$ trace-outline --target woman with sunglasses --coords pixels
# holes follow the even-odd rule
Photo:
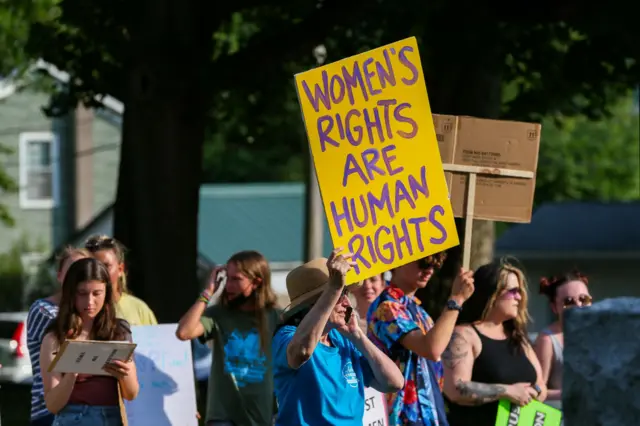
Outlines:
[[[563,362],[563,349],[564,341],[562,321],[564,310],[576,307],[591,306],[592,298],[587,287],[588,281],[586,276],[577,271],[568,273],[540,280],[540,293],[545,295],[549,300],[552,312],[557,316],[557,320],[539,333],[534,346],[535,351],[541,364],[543,377],[548,387],[548,404],[561,409]]]

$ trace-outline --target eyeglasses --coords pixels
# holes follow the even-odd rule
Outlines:
[[[521,288],[517,287],[516,287],[504,291],[503,296],[507,298],[514,298],[517,296],[521,295]]]
[[[429,256],[425,258],[423,258],[418,260],[418,267],[421,269],[430,269],[428,268],[438,269],[442,267],[443,262],[433,256]]]
[[[115,248],[116,242],[114,238],[107,238],[103,239],[98,239],[89,241],[85,244],[85,248],[90,251],[97,251],[105,249],[110,249]]]
[[[576,307],[583,307],[591,305],[593,300],[591,296],[587,294],[580,294],[577,298],[571,297],[566,297],[563,301],[563,308],[566,309]]]

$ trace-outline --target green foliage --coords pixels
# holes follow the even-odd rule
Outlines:
[[[18,189],[16,182],[0,167],[0,191],[6,194],[16,193]],[[4,226],[11,227],[16,223],[8,208],[4,205],[0,204],[0,221]],[[13,150],[0,144],[0,158],[13,153]]]
[[[18,311],[24,308],[23,303],[23,299],[29,278],[28,273],[25,269],[22,262],[22,256],[26,253],[30,253],[37,252],[38,245],[34,245],[29,243],[25,236],[14,244],[9,251],[0,255],[0,294],[2,297],[0,304],[0,311]]]
[[[569,117],[555,116],[544,118],[536,186],[536,204],[566,200],[603,201],[639,199],[640,190],[640,124],[638,115],[633,109],[633,98],[630,95],[614,106],[610,117],[591,122],[586,116]]]

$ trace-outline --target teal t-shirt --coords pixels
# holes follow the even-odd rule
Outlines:
[[[208,386],[206,421],[216,420],[231,421],[240,426],[271,426],[273,421],[273,379],[271,353],[271,340],[279,319],[279,311],[274,308],[266,312],[265,342],[266,352],[261,349],[260,337],[256,313],[234,309],[229,309],[222,305],[215,305],[207,308],[200,320],[205,330],[202,341],[213,340],[213,350],[211,371]]]

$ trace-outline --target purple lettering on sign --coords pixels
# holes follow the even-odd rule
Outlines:
[[[419,225],[427,221],[427,218],[423,217],[418,217],[416,218],[412,218],[408,219],[408,223],[414,225],[414,231],[416,236],[416,240],[418,244],[418,251],[420,252],[424,251],[424,247],[423,243],[421,230]]]
[[[377,101],[377,105],[383,107],[383,120],[385,124],[385,128],[388,140],[393,138],[393,132],[392,132],[390,116],[389,111],[389,107],[394,105],[398,102],[394,99],[387,99],[385,100],[381,100]]]
[[[367,269],[371,268],[371,263],[363,256],[363,252],[365,241],[364,237],[360,234],[356,234],[351,237],[348,243],[348,248],[350,253],[352,253],[352,257],[351,260],[356,263],[353,267],[354,271],[358,274],[360,273],[360,264]]]
[[[397,253],[397,255],[400,260],[404,258],[402,246],[404,244],[406,245],[409,256],[413,254],[412,242],[411,241],[411,236],[408,229],[407,222],[403,219],[400,224],[402,234],[399,233],[397,226],[393,226],[392,230],[393,230],[394,241]]]
[[[320,117],[317,121],[317,129],[322,153],[325,152],[327,143],[339,148],[339,143],[330,137],[329,134],[333,127],[333,119],[331,115],[327,115]]]
[[[347,200],[344,196],[342,199],[342,213],[338,213],[336,205],[333,201],[330,204],[331,211],[332,215],[332,219],[336,227],[339,236],[343,235],[341,224],[343,220],[346,222],[349,232],[353,232],[354,230],[348,206]]]
[[[380,168],[377,164],[380,159],[380,154],[378,150],[374,148],[363,150],[362,155],[364,166],[367,171],[368,176],[370,180],[374,180],[374,172],[377,172],[381,176],[385,176],[385,171]]]
[[[350,203],[351,213],[356,226],[360,228],[365,227],[368,221],[369,217],[369,211],[366,207],[366,202],[364,199],[364,194],[359,195],[360,204],[362,208],[363,219],[361,220],[358,213],[358,209],[356,207],[355,199],[353,198],[350,199]]]
[[[365,184],[368,184],[369,182],[359,164],[352,153],[347,154],[344,170],[342,185],[344,187],[346,187],[348,182],[348,178],[352,173],[357,173]]]
[[[408,117],[402,115],[402,111],[407,108],[411,108],[411,105],[408,103],[402,103],[395,108],[394,113],[394,117],[396,121],[403,123],[409,124],[412,130],[409,132],[398,130],[397,133],[400,136],[406,139],[411,139],[416,136],[418,130],[418,126],[416,122],[412,118]]]
[[[383,225],[378,228],[374,234],[374,244],[376,248],[376,252],[377,256],[382,263],[386,264],[390,264],[394,262],[395,253],[393,245],[390,241],[380,246],[380,234],[383,232],[388,235],[392,234],[391,233],[390,229],[386,226]],[[388,253],[388,257],[382,253],[382,248]]]
[[[389,176],[393,176],[400,173],[404,170],[404,166],[400,166],[394,169],[392,163],[397,157],[391,153],[396,150],[396,146],[391,144],[383,147],[381,150],[382,157],[387,171]]]
[[[373,108],[373,120],[371,117],[371,112],[367,109],[363,110],[364,116],[365,126],[367,130],[369,141],[372,146],[375,142],[374,139],[373,130],[375,129],[380,142],[384,142],[385,140],[383,132],[382,125],[379,112],[377,108]]]
[[[375,76],[375,72],[370,69],[370,67],[374,62],[373,58],[369,58],[364,61],[363,66],[365,81],[369,92],[371,96],[379,95],[382,91],[379,89],[374,89],[373,84],[372,86],[371,79]]]
[[[399,61],[412,73],[412,77],[408,79],[403,77],[401,80],[405,85],[410,86],[414,84],[418,81],[419,76],[419,72],[417,68],[407,57],[406,53],[414,51],[413,47],[409,46],[405,46],[400,49],[398,55]]]
[[[376,71],[379,77],[380,84],[383,90],[386,88],[387,82],[393,87],[396,85],[396,81],[389,52],[390,51],[384,48],[383,55],[385,59],[386,68],[379,62],[376,63]]]
[[[403,180],[397,180],[395,187],[395,207],[394,211],[397,213],[399,212],[401,207],[400,204],[403,201],[407,202],[412,209],[416,209],[416,205],[414,201],[409,195],[408,191],[405,186]]]
[[[346,136],[349,143],[354,146],[359,146],[362,141],[363,135],[363,127],[360,125],[352,125],[351,122],[352,117],[361,117],[360,111],[356,109],[352,109],[347,113],[345,118]],[[354,131],[356,135],[354,138]]]
[[[440,205],[434,205],[430,211],[429,216],[429,220],[433,226],[440,231],[441,235],[439,238],[433,237],[430,238],[430,242],[433,244],[441,244],[445,242],[447,238],[447,232],[444,226],[440,223],[436,217],[436,214],[443,216],[445,212],[444,208]]]
[[[418,199],[418,193],[422,193],[425,198],[429,198],[429,192],[428,185],[426,177],[426,166],[422,165],[420,169],[420,183],[417,182],[415,177],[411,173],[408,177],[408,182],[414,199]]]
[[[344,99],[345,93],[345,82],[341,79],[339,75],[332,75],[330,82],[330,91],[333,103],[334,104],[339,104]],[[336,92],[337,89],[337,94]]]
[[[370,210],[372,222],[373,225],[377,225],[378,221],[376,214],[376,210],[384,211],[385,209],[389,214],[392,219],[395,215],[391,205],[390,192],[388,183],[385,183],[382,190],[381,195],[379,199],[370,192],[367,193],[367,200],[370,207]]]
[[[347,90],[347,94],[349,101],[350,105],[354,106],[355,98],[353,92],[355,88],[360,88],[365,101],[367,101],[369,97],[366,88],[364,87],[364,83],[359,64],[356,60],[353,65],[353,69],[350,74],[345,65],[341,67],[342,74]]]
[[[326,70],[323,70],[321,74],[322,76],[322,81],[324,88],[324,92],[318,84],[314,84],[314,93],[312,94],[306,81],[304,79],[302,82],[303,89],[308,99],[315,111],[315,112],[319,112],[321,102],[327,110],[331,110],[331,106],[330,95],[328,89],[328,75]]]

